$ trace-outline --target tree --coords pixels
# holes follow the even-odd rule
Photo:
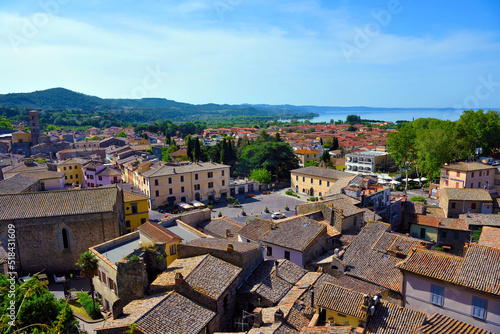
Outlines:
[[[357,115],[348,115],[346,118],[346,123],[351,124],[361,123],[361,117]]]
[[[469,158],[475,154],[475,149],[481,147],[485,156],[492,154],[494,150],[499,147],[500,139],[500,119],[499,112],[491,110],[485,113],[481,109],[476,112],[472,110],[468,110],[463,112],[460,118],[457,122],[458,141],[460,149],[459,156],[463,159]]]
[[[316,167],[320,164],[316,161],[312,160],[308,160],[306,161],[305,162],[304,167],[308,167],[311,166]]]
[[[195,142],[194,144],[194,139],[192,139],[191,135],[188,135],[185,140],[186,146],[187,155],[192,162],[194,159],[194,148]]]
[[[93,277],[96,275],[98,267],[98,259],[94,253],[90,251],[88,251],[80,255],[79,259],[76,264],[80,267],[83,275],[89,279],[91,296],[92,296],[94,313],[95,311],[95,301],[94,292]],[[92,314],[91,317],[94,318],[95,314]]]
[[[250,174],[250,179],[256,180],[257,181],[262,184],[266,183],[270,183],[271,181],[272,174],[267,170],[264,168],[260,168],[258,169],[253,169]]]
[[[331,150],[337,150],[339,147],[339,142],[338,138],[334,136],[332,142]]]
[[[332,161],[331,160],[330,155],[328,150],[324,150],[324,151],[321,157],[321,161],[323,161],[327,167],[333,167]]]
[[[201,161],[201,149],[200,142],[199,138],[196,138],[195,142],[194,155],[194,162]]]
[[[347,131],[353,132],[358,130],[355,126],[351,125],[347,128]]]
[[[386,148],[393,158],[397,166],[405,169],[406,179],[406,187],[408,187],[408,173],[411,169],[415,162],[417,157],[415,148],[416,142],[416,133],[412,126],[405,126],[397,132],[389,133],[388,138],[386,142]]]
[[[168,152],[169,148],[163,147],[161,153],[162,153],[162,157],[161,160],[165,162],[170,162],[172,159],[170,153]]]
[[[123,130],[121,131],[117,134],[117,137],[127,138],[127,135],[126,134]]]
[[[45,287],[41,285],[40,281],[34,277],[24,282],[20,285],[12,281],[0,273],[0,290],[5,293],[0,293],[0,327],[3,333],[28,333],[42,332],[49,333],[78,333],[77,327],[78,323],[73,314],[72,310],[64,299],[56,300],[53,294],[48,291]],[[15,316],[14,325],[10,327],[11,323],[9,308],[14,301]],[[14,290],[11,289],[12,285]],[[12,293],[6,293],[12,291]]]

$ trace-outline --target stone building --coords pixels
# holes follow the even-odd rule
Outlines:
[[[16,236],[16,271],[21,274],[35,273],[44,270],[48,272],[65,272],[77,269],[76,263],[80,254],[86,252],[89,247],[117,237],[125,233],[123,196],[119,188],[109,188],[96,189],[51,191],[42,192],[0,195],[0,247],[6,252],[8,225],[14,225]]]

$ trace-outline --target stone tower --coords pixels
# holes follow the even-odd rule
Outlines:
[[[29,125],[31,130],[32,144],[33,146],[38,144],[39,140],[40,133],[40,129],[38,111],[34,110],[30,110],[32,111],[29,111]]]

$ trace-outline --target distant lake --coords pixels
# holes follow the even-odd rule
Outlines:
[[[404,120],[411,121],[418,118],[434,118],[455,121],[459,119],[462,114],[463,110],[460,110],[452,108],[438,108],[434,109],[420,108],[413,109],[409,108],[368,108],[362,107],[358,110],[353,107],[345,108],[347,110],[341,110],[344,108],[336,107],[328,111],[326,107],[322,107],[323,110],[307,110],[318,114],[320,115],[309,120],[313,123],[325,122],[328,123],[332,118],[334,121],[341,120],[345,121],[348,115],[358,115],[363,119],[389,121],[395,122],[399,120]]]

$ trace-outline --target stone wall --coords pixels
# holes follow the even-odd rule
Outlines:
[[[146,289],[148,285],[148,281],[145,262],[141,256],[139,259],[131,261],[127,259],[123,259],[117,262],[117,271],[116,280],[118,296],[122,300],[122,304],[125,305],[132,301],[132,300],[144,298]]]
[[[211,213],[210,209],[203,209],[188,211],[178,214],[170,216],[161,220],[163,226],[167,226],[165,224],[173,223],[177,220],[181,220],[184,223],[196,229],[197,224],[202,222],[209,221],[211,218],[210,212]]]

